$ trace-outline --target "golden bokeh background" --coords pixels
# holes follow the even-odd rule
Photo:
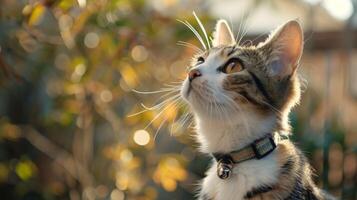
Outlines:
[[[177,93],[144,94],[136,91],[154,91],[162,89],[167,92],[176,88],[185,76],[186,69],[195,50],[178,44],[191,43],[198,46],[199,42],[192,32],[177,20],[187,20],[199,31],[199,25],[191,12],[196,11],[210,35],[218,18],[226,18],[230,23],[235,33],[243,37],[242,44],[256,44],[266,38],[270,31],[286,20],[299,18],[305,30],[305,50],[300,69],[301,76],[304,81],[302,100],[291,115],[294,134],[292,138],[303,150],[316,170],[316,182],[323,188],[342,199],[357,200],[357,125],[356,121],[357,111],[357,3],[351,0],[192,0],[16,0],[1,0],[0,12],[0,187],[1,199],[107,199],[111,200],[194,199],[196,187],[208,166],[210,158],[199,153],[193,137],[191,118],[184,117],[187,108],[178,103],[169,103],[167,107],[154,106]],[[149,109],[151,105],[159,109]]]

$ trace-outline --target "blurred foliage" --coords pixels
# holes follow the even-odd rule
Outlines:
[[[180,40],[197,44],[193,36],[176,18],[187,20],[195,24],[191,11],[199,2],[202,8],[199,14],[208,30],[212,30],[214,20],[209,16],[204,3],[197,1],[157,0],[153,1],[135,0],[44,0],[40,1],[30,0],[3,0],[0,10],[0,192],[4,199],[154,199],[193,199],[194,186],[203,175],[208,163],[208,158],[198,155],[193,147],[197,146],[192,140],[189,131],[181,130],[176,133],[176,138],[170,136],[170,125],[182,111],[173,106],[165,111],[161,119],[153,121],[152,125],[143,130],[155,116],[156,112],[146,112],[134,117],[127,116],[141,110],[140,103],[156,102],[157,97],[145,96],[133,93],[132,89],[150,90],[161,88],[163,83],[170,83],[185,76],[185,68],[194,50],[175,45]],[[305,128],[304,123],[309,123],[308,108],[313,109],[322,102],[320,94],[306,94],[309,98],[301,104],[305,107],[292,115],[294,128],[298,133],[294,139],[300,142],[317,169],[318,174],[322,173],[322,135],[315,134],[318,130]],[[345,145],[344,130],[337,125],[326,128],[332,133],[330,143],[334,144],[333,150],[337,155],[350,147]],[[330,179],[339,178],[340,171]],[[349,160],[352,164],[356,162],[352,156]],[[169,122],[162,124],[163,118]]]
[[[168,15],[160,13],[157,8],[142,0],[90,1],[83,0],[79,1],[68,0],[50,1],[4,1],[1,6],[0,37],[1,50],[0,59],[1,74],[0,123],[1,146],[0,151],[0,191],[9,199],[101,199],[105,198],[118,199],[157,199],[160,191],[176,192],[177,198],[189,198],[193,190],[188,185],[178,186],[187,180],[188,174],[186,170],[187,158],[177,150],[184,148],[175,141],[172,147],[178,153],[172,154],[166,147],[155,150],[155,143],[173,141],[169,136],[153,141],[155,132],[161,124],[156,121],[145,131],[141,131],[152,119],[155,113],[149,112],[136,117],[126,117],[130,114],[140,110],[140,104],[143,97],[130,91],[135,88],[149,89],[162,87],[161,82],[169,82],[183,76],[185,61],[176,62],[182,57],[188,57],[193,51],[175,46],[178,40],[194,40],[187,30]],[[173,107],[164,113],[164,117],[171,121],[175,118],[176,112]],[[163,5],[167,8],[175,7],[175,1],[168,1]],[[180,13],[185,13],[192,19],[191,13],[187,13],[182,6]],[[189,149],[185,149],[185,153],[194,153]],[[147,102],[155,102],[148,97]],[[159,198],[165,198],[163,193]]]

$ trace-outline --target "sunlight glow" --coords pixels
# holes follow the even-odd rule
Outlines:
[[[87,0],[78,0],[78,3],[81,8],[85,7],[87,2],[85,1]]]
[[[351,0],[325,0],[322,2],[322,6],[334,17],[340,20],[347,20],[353,13],[353,6]]]
[[[314,5],[320,2],[322,0],[302,0],[310,4],[313,4]]]
[[[139,130],[134,133],[134,138],[133,138],[135,143],[141,146],[144,146],[148,144],[150,140],[150,136],[149,133],[145,130]]]

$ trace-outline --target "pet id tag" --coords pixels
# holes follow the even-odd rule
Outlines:
[[[218,162],[217,171],[217,175],[219,178],[224,180],[225,179],[229,178],[232,172],[233,167],[233,163],[230,161],[225,160],[221,160]]]

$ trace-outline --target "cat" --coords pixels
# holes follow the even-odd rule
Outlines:
[[[292,107],[298,103],[300,98],[300,82],[297,72],[304,45],[302,28],[298,20],[291,20],[275,29],[266,40],[255,46],[251,45],[242,46],[237,43],[228,24],[225,20],[218,20],[212,40],[212,47],[206,49],[194,57],[186,79],[182,83],[180,91],[181,96],[188,104],[194,114],[197,136],[201,151],[212,156],[212,164],[203,181],[198,196],[199,200],[230,200],[253,199],[334,199],[318,188],[312,180],[312,174],[310,165],[302,153],[287,137],[291,132],[288,115]]]

